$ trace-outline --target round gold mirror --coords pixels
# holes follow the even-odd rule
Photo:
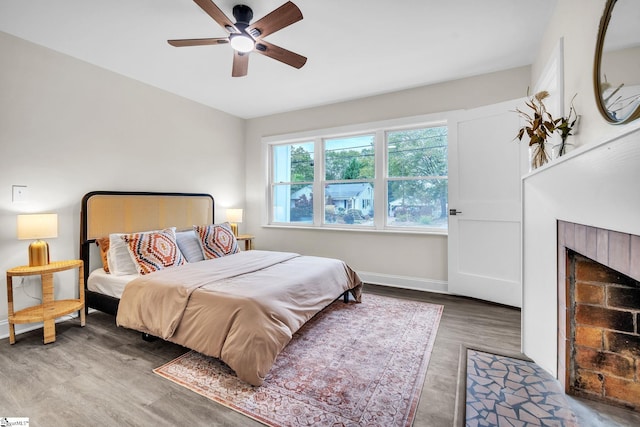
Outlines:
[[[604,12],[600,24],[596,48],[594,66],[594,83],[597,105],[604,118],[611,123],[616,124],[627,123],[640,117],[640,0],[607,0]]]

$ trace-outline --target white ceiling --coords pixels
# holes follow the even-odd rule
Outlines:
[[[558,0],[294,0],[303,13],[303,20],[266,37],[267,41],[308,57],[306,65],[299,70],[259,54],[251,54],[248,75],[241,78],[231,78],[232,48],[228,45],[175,48],[167,44],[166,39],[223,37],[228,34],[191,0],[1,0],[0,5],[0,30],[35,43],[243,118],[250,118],[353,99],[461,78],[531,64],[538,51],[540,39]],[[231,11],[234,5],[244,3],[253,8],[255,21],[281,5],[286,0],[215,0],[216,4],[234,21]]]

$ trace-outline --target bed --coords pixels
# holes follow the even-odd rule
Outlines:
[[[214,200],[210,195],[186,193],[111,192],[89,192],[82,200],[81,223],[81,256],[85,264],[86,307],[114,314],[118,325],[175,343],[222,360],[243,380],[254,386],[261,385],[278,355],[304,323],[336,299],[351,294],[356,302],[360,302],[362,283],[356,273],[341,260],[290,253],[255,250],[235,252],[232,237],[215,247],[213,251],[224,248],[223,254],[212,253],[208,244],[213,235],[218,239],[226,233],[225,224],[214,224]],[[140,259],[135,248],[149,246],[149,241],[161,243],[160,263],[170,257],[169,267],[158,266],[158,260]],[[137,271],[132,271],[128,265],[123,268],[124,256],[121,248],[114,249],[123,240]],[[108,263],[102,258],[96,242],[104,244],[107,239],[112,243]],[[165,250],[168,241],[170,250]]]

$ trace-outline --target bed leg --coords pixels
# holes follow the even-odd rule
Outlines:
[[[142,333],[142,339],[147,342],[153,342],[157,340],[158,338],[154,336],[147,333]]]
[[[349,301],[349,291],[345,291],[343,294],[343,299],[344,303],[348,303]]]

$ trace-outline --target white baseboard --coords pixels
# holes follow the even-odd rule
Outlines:
[[[358,271],[357,273],[364,282],[376,285],[381,285],[406,289],[440,293],[448,293],[448,281],[443,281],[403,276]]]
[[[22,324],[15,324],[15,333],[16,335],[37,329],[42,329],[44,326],[43,322],[38,323]],[[8,319],[2,319],[0,322],[0,339],[9,338],[9,328]],[[56,319],[54,323],[58,323],[76,318],[78,317],[76,311],[74,313],[62,316]]]

